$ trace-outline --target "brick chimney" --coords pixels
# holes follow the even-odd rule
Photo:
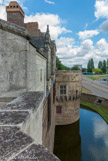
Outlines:
[[[11,1],[9,5],[9,6],[6,7],[7,17],[7,21],[13,23],[17,24],[18,25],[24,26],[24,15],[25,17],[24,12],[22,9],[16,1]]]

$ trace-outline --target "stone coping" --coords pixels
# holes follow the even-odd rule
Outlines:
[[[59,159],[51,153],[45,148],[40,145],[35,144],[35,141],[29,136],[20,130],[20,125],[24,124],[25,121],[28,120],[28,119],[33,111],[38,109],[39,106],[43,100],[44,97],[43,92],[26,92],[19,97],[12,101],[2,108],[0,110],[0,161],[59,161]]]
[[[56,156],[51,153],[41,145],[32,144],[32,145],[25,150],[13,159],[10,161],[23,161],[21,160],[26,161],[60,161]]]
[[[0,126],[0,161],[8,161],[8,159],[9,159],[13,156],[14,156],[18,153],[23,149],[25,148],[33,142],[33,139],[20,131],[19,132],[19,128],[15,127],[6,127],[2,126],[1,128]]]
[[[2,108],[3,111],[10,110],[16,110],[25,111],[29,111],[37,109],[39,105],[43,98],[43,92],[26,92],[20,96],[12,101]]]
[[[73,73],[78,74],[76,73],[81,74],[82,74],[82,71],[80,70],[73,70],[69,71],[65,70],[56,70],[56,74],[73,74],[71,73],[75,74]]]
[[[1,19],[0,20],[0,29],[7,31],[11,33],[13,33],[17,35],[21,36],[29,40],[30,40],[30,36],[26,29],[23,27],[16,24],[5,21]]]

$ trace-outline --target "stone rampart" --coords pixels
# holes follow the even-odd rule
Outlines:
[[[12,161],[19,160],[17,161],[27,160],[31,160],[31,161],[35,160],[54,161],[58,160],[59,161],[60,160],[43,147],[42,146],[42,141],[43,125],[42,127],[43,121],[43,104],[44,96],[42,92],[26,92],[16,99],[9,103],[7,105],[0,109],[0,145],[1,143],[0,150],[0,161]]]
[[[105,99],[105,98],[94,95],[95,94],[82,93],[81,96],[81,101],[83,101],[91,103],[101,107],[105,107],[103,108],[108,109],[108,99]]]

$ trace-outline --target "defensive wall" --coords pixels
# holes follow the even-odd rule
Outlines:
[[[0,103],[2,104],[0,110],[0,130],[1,140],[0,153],[1,161],[16,160],[21,160],[25,158],[30,159],[44,160],[48,161],[53,160],[60,160],[49,152],[53,152],[54,140],[55,129],[55,125],[62,125],[71,124],[79,119],[80,93],[81,94],[81,71],[57,71],[55,77],[56,57],[56,47],[54,41],[51,41],[49,33],[49,28],[47,25],[47,31],[45,37],[37,38],[32,38],[24,27],[19,26],[2,20],[0,20]],[[60,92],[61,85],[65,89],[61,91],[65,93]],[[44,149],[45,146],[48,150]],[[36,158],[32,158],[33,155]]]
[[[97,96],[93,94],[86,93],[82,93],[81,96],[81,101],[83,101],[91,103],[101,107],[104,107],[104,109],[108,109],[108,99],[106,99],[102,97]]]
[[[55,117],[54,98],[55,100],[54,93],[55,75],[54,71],[55,67],[55,60],[54,55],[51,55],[54,50],[49,48],[50,45],[47,41],[47,48],[46,52],[41,53],[37,48],[33,42],[31,42],[31,38],[29,34],[25,28],[2,20],[0,20],[0,102],[2,105],[0,111],[1,116],[0,119],[0,133],[1,137],[0,156],[0,161],[11,160],[16,157],[18,159],[19,158],[27,156],[29,158],[35,155],[37,160],[41,158],[45,158],[42,160],[58,160],[55,156],[48,152],[48,151],[38,144],[42,145],[52,152],[54,143],[55,121]],[[40,151],[38,156],[37,152],[38,149]],[[45,150],[45,155],[43,154]]]
[[[55,104],[56,112],[56,125],[63,125],[70,124],[79,120],[80,114],[80,105],[81,87],[81,71],[56,71],[56,100]]]

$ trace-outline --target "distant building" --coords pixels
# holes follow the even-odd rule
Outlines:
[[[15,1],[11,1],[9,5],[9,6],[6,7],[7,17],[7,21],[13,23],[23,26],[24,26],[24,12],[17,2]]]

